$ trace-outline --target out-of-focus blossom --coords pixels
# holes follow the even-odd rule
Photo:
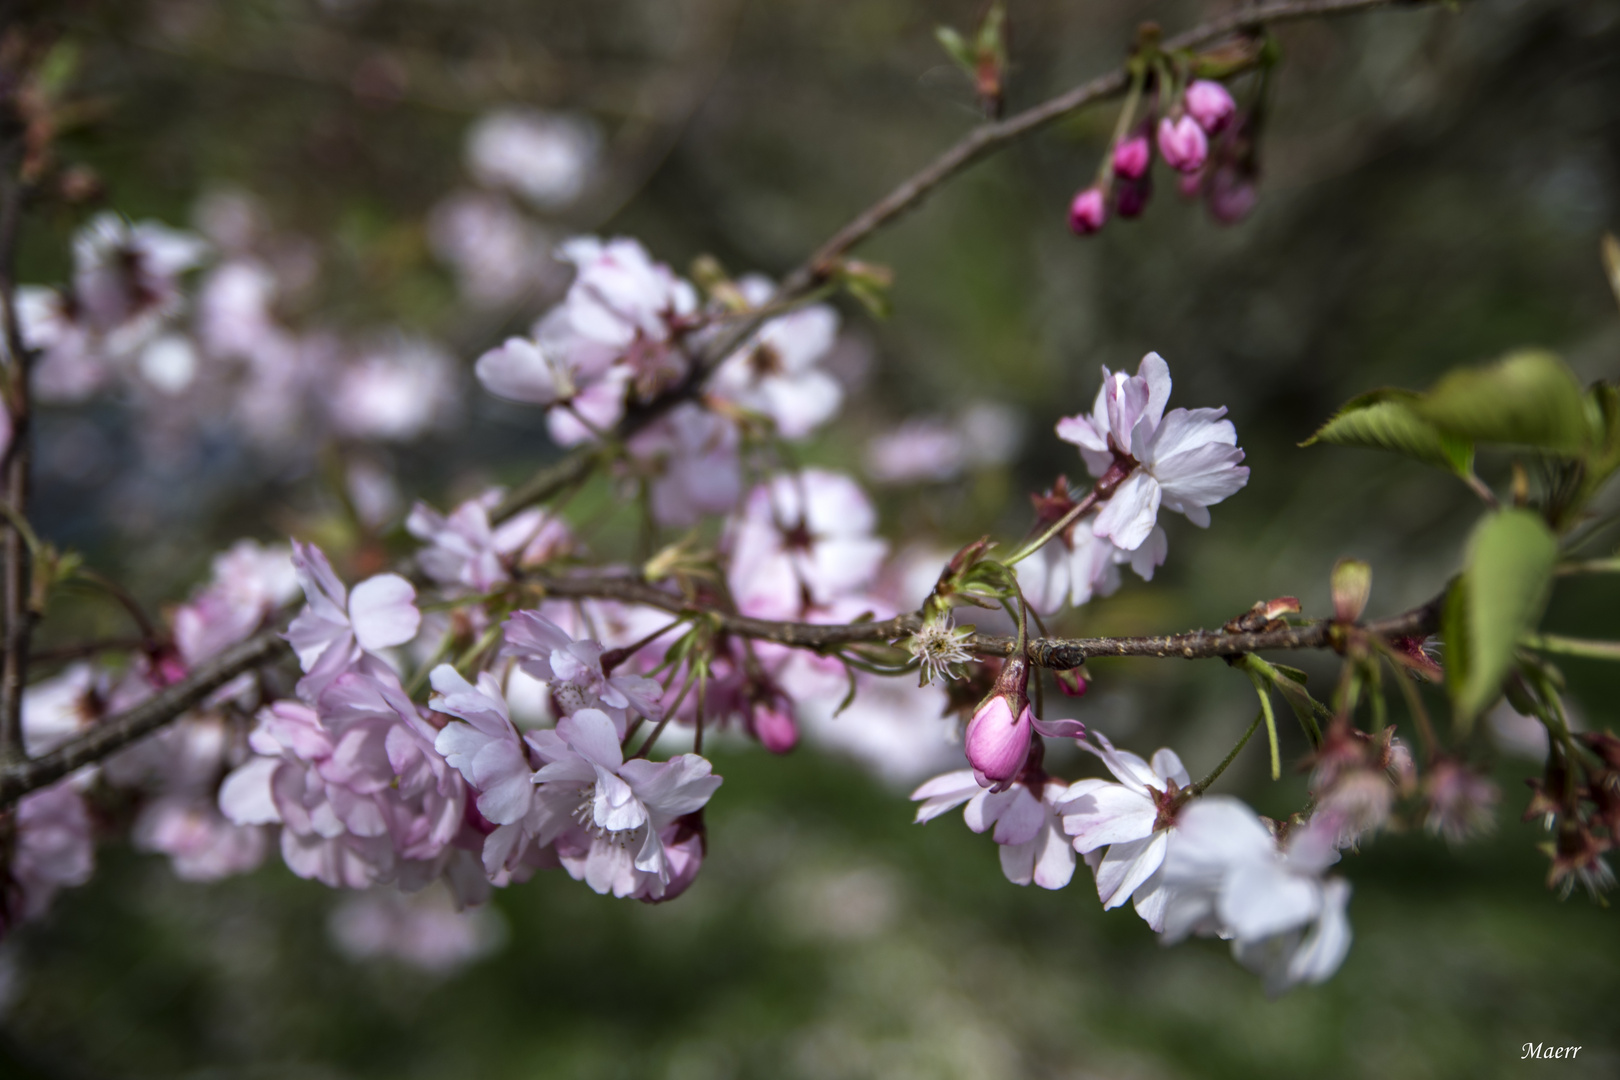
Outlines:
[[[405,339],[388,348],[370,352],[348,365],[338,377],[327,406],[338,431],[353,438],[408,441],[453,421],[459,410],[460,396],[451,360],[439,347],[422,340]]]
[[[1225,129],[1236,114],[1236,105],[1230,93],[1221,83],[1205,79],[1191,81],[1185,92],[1184,105],[1188,113],[1207,134],[1214,135]]]
[[[874,578],[888,545],[872,535],[877,516],[861,490],[848,476],[813,468],[797,473],[780,475],[752,490],[728,534],[731,555],[730,584],[740,612],[764,618],[796,618],[807,602],[823,606],[863,588]]]
[[[163,334],[147,344],[140,352],[138,370],[145,381],[163,394],[176,395],[182,393],[191,386],[196,377],[199,361],[197,350],[189,338],[179,334]]]
[[[488,513],[499,503],[501,492],[496,490],[461,504],[447,517],[418,501],[405,522],[407,531],[429,545],[416,556],[425,574],[441,585],[466,588],[481,594],[511,579],[511,570],[517,566],[537,565],[567,551],[572,545],[572,534],[565,523],[537,509],[527,510],[492,528]]]
[[[703,515],[734,510],[741,496],[742,472],[739,458],[740,438],[735,424],[727,418],[689,401],[671,410],[669,414],[640,431],[628,442],[628,451],[640,463],[655,470],[650,484],[650,505],[653,518],[662,525],[679,528],[695,525]]]
[[[507,926],[497,910],[486,907],[459,911],[450,891],[433,888],[408,896],[392,890],[370,890],[347,898],[334,908],[328,920],[328,932],[335,947],[347,957],[357,960],[392,959],[431,974],[448,975],[499,950],[507,938]]]
[[[967,409],[957,419],[919,418],[903,422],[896,430],[873,439],[866,452],[866,469],[873,479],[881,483],[941,482],[954,479],[970,468],[1004,465],[1015,455],[1023,438],[1019,417],[1009,406],[982,402]]]
[[[1495,809],[1501,798],[1500,790],[1491,780],[1457,761],[1447,759],[1433,763],[1425,774],[1423,788],[1427,809],[1425,824],[1430,831],[1443,836],[1449,841],[1459,843],[1490,831],[1495,825]]]
[[[1167,117],[1161,119],[1157,129],[1157,143],[1160,154],[1170,167],[1184,173],[1193,173],[1201,168],[1208,156],[1208,139],[1205,131],[1191,115],[1184,115],[1175,119]]]
[[[1152,159],[1152,146],[1147,134],[1137,133],[1121,141],[1114,151],[1113,160],[1113,170],[1118,177],[1133,180],[1138,179],[1148,172]]]
[[[279,545],[264,547],[251,540],[242,540],[214,558],[210,583],[175,611],[173,622],[176,647],[187,664],[195,664],[250,636],[275,611],[293,599],[299,591],[299,578],[288,547]]]
[[[617,727],[607,715],[596,709],[583,709],[559,721],[557,729],[532,732],[527,739],[545,764],[533,776],[547,821],[538,842],[554,842],[565,869],[599,893],[661,899],[675,876],[664,846],[664,831],[678,819],[701,809],[721,783],[707,760],[694,754],[682,754],[660,763],[641,759],[624,760]]]
[[[19,335],[26,346],[41,353],[33,370],[34,389],[42,402],[71,403],[84,400],[106,383],[111,371],[99,355],[92,332],[83,322],[75,300],[52,289],[25,285],[16,290],[16,307]]]
[[[437,256],[454,270],[461,293],[471,303],[480,307],[495,307],[515,300],[530,290],[554,282],[562,270],[548,255],[552,242],[546,232],[497,194],[460,190],[440,201],[430,213],[427,229],[429,242]]]
[[[965,802],[964,820],[975,833],[990,831],[999,848],[1002,870],[1009,881],[1021,885],[1035,884],[1045,889],[1060,889],[1071,881],[1077,859],[1063,831],[1057,807],[1066,785],[1043,775],[1032,779],[1038,790],[1021,781],[999,791],[985,789],[971,769],[946,773],[919,786],[909,798],[921,802],[914,821],[922,824]]]
[[[1078,445],[1092,475],[1101,476],[1115,464],[1117,455],[1128,455],[1135,465],[1097,515],[1092,530],[1126,551],[1135,551],[1152,535],[1160,506],[1185,514],[1195,524],[1206,528],[1210,520],[1208,508],[1245,486],[1250,470],[1240,464],[1245,455],[1236,445],[1235,427],[1224,418],[1225,408],[1164,411],[1172,387],[1168,367],[1156,353],[1147,354],[1134,377],[1103,369],[1104,379],[1091,415],[1068,417],[1057,424],[1058,437]]]
[[[1233,954],[1240,962],[1263,976],[1268,994],[1276,994],[1301,983],[1320,983],[1332,975],[1343,961],[1352,937],[1346,914],[1350,885],[1340,878],[1323,878],[1323,871],[1339,859],[1335,844],[1339,823],[1315,820],[1292,831],[1283,850],[1256,814],[1235,798],[1216,796],[1197,799],[1182,811],[1161,872],[1164,886],[1170,890],[1164,917],[1164,939],[1176,942],[1192,932],[1232,939]]]
[[[835,309],[816,303],[767,321],[750,341],[724,361],[715,374],[711,384],[714,394],[772,418],[781,436],[794,440],[805,436],[832,417],[842,403],[843,390],[837,380],[818,366],[836,342],[839,321]],[[768,302],[775,290],[769,279],[749,275],[737,283],[747,302],[758,307]]]
[[[74,293],[79,315],[100,336],[109,356],[125,356],[146,342],[182,305],[178,276],[201,263],[209,248],[198,236],[151,221],[134,224],[108,211],[93,218],[74,239]]]
[[[1157,567],[1163,563],[1167,555],[1167,536],[1162,527],[1156,526],[1145,542],[1133,551],[1125,551],[1107,539],[1096,535],[1084,520],[1055,537],[1036,553],[1018,564],[1015,568],[1021,588],[1030,604],[1042,614],[1053,614],[1067,602],[1077,607],[1097,596],[1107,597],[1117,591],[1121,584],[1120,566],[1128,564],[1144,581],[1151,581]]]
[[[415,589],[398,574],[379,574],[360,583],[351,591],[342,584],[318,546],[292,541],[293,561],[308,604],[291,624],[286,635],[310,680],[307,692],[312,695],[359,657],[361,650],[372,653],[405,643],[415,636],[422,618],[415,604]]]
[[[237,258],[217,265],[204,278],[198,293],[196,323],[199,339],[209,353],[219,358],[250,360],[268,354],[288,333],[276,324],[271,309],[278,287],[273,271],[254,258]]]
[[[1092,733],[1096,744],[1080,743],[1103,760],[1119,782],[1090,779],[1075,782],[1057,801],[1064,831],[1073,838],[1074,850],[1089,855],[1108,847],[1094,867],[1099,895],[1105,910],[1111,910],[1134,898],[1136,910],[1155,931],[1163,931],[1166,894],[1158,874],[1176,827],[1173,804],[1180,791],[1190,785],[1190,777],[1175,752],[1162,747],[1149,762],[1130,752],[1118,750],[1099,732]]]
[[[612,717],[622,738],[629,709],[655,722],[662,717],[661,688],[654,680],[631,674],[606,675],[600,662],[604,647],[595,640],[576,640],[536,611],[518,611],[506,623],[502,655],[515,657],[520,667],[532,677],[547,683],[563,717],[585,709],[599,710]]]
[[[600,135],[591,120],[577,115],[548,113],[530,109],[505,108],[482,117],[467,135],[466,164],[472,176],[482,184],[512,190],[543,210],[567,206],[578,198],[594,173],[600,151]]]
[[[0,894],[5,916],[3,930],[8,930],[21,920],[42,916],[58,889],[85,883],[93,872],[94,846],[90,818],[81,795],[68,783],[64,782],[22,796],[12,814],[13,837],[5,887]]]
[[[21,719],[24,746],[30,757],[45,753],[76,735],[99,718],[104,710],[103,690],[90,664],[76,661],[58,674],[28,686],[23,693]]]
[[[1069,210],[1069,224],[1072,232],[1082,236],[1094,234],[1102,228],[1107,218],[1107,201],[1100,187],[1093,186],[1079,192],[1072,201]]]
[[[818,694],[793,693],[806,741],[855,758],[888,784],[901,788],[961,760],[961,745],[953,743],[956,723],[944,716],[950,700],[941,686],[920,686],[908,679],[877,677],[857,672],[855,698],[845,709],[838,711],[848,682],[840,671],[824,672],[806,689],[818,689]]]

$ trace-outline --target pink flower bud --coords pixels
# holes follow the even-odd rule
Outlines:
[[[980,707],[968,725],[965,738],[966,754],[982,785],[1000,788],[1014,780],[1022,770],[1029,753],[1033,730],[1032,710],[1026,701],[1015,717],[1008,697],[997,693]]]
[[[1183,199],[1196,199],[1202,194],[1207,172],[1199,171],[1200,172],[1182,174],[1178,178],[1178,192]]]
[[[1201,168],[1208,155],[1208,141],[1205,132],[1191,116],[1184,115],[1174,120],[1167,117],[1160,121],[1157,133],[1157,142],[1160,153],[1168,165],[1177,170],[1186,173],[1194,172]]]
[[[1076,196],[1070,207],[1069,222],[1071,230],[1077,235],[1084,236],[1093,234],[1101,229],[1107,218],[1107,208],[1104,196],[1100,188],[1093,186],[1082,191]]]
[[[1087,691],[1089,684],[1084,667],[1073,668],[1075,669],[1059,670],[1053,672],[1056,681],[1060,689],[1066,696],[1075,697],[1083,696]]]
[[[1120,217],[1126,219],[1134,219],[1143,212],[1152,194],[1152,174],[1144,173],[1140,178],[1133,180],[1121,180],[1117,191],[1115,208]]]
[[[1116,175],[1120,177],[1133,180],[1141,177],[1147,172],[1151,162],[1151,144],[1145,134],[1136,134],[1122,141],[1115,149],[1113,157],[1113,168]]]
[[[785,754],[795,747],[799,739],[799,731],[789,707],[759,705],[754,708],[752,719],[753,733],[767,750],[776,754]]]
[[[1257,200],[1257,191],[1253,180],[1234,169],[1219,168],[1212,174],[1208,188],[1207,203],[1210,214],[1222,224],[1234,224],[1245,218],[1252,210]]]
[[[1222,84],[1209,80],[1196,80],[1189,85],[1185,94],[1184,103],[1186,110],[1204,131],[1211,135],[1217,134],[1228,125],[1236,112],[1236,105],[1231,95]]]

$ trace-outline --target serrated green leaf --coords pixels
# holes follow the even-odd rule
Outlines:
[[[1579,454],[1589,443],[1589,430],[1580,385],[1563,361],[1549,352],[1525,349],[1486,367],[1453,371],[1411,405],[1416,413],[1444,434],[1476,443],[1523,445],[1566,455]]]
[[[1449,593],[1443,622],[1446,635],[1448,680],[1459,725],[1466,731],[1475,719],[1501,692],[1502,682],[1512,668],[1519,638],[1535,626],[1545,605],[1557,554],[1557,540],[1539,516],[1525,510],[1509,509],[1485,517],[1470,541],[1466,568]]]
[[[1473,447],[1467,440],[1446,435],[1417,412],[1418,394],[1394,388],[1384,388],[1361,395],[1349,402],[1311,437],[1299,445],[1306,446],[1321,442],[1344,446],[1389,450],[1464,476],[1472,472]]]

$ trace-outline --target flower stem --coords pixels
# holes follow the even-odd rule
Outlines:
[[[1521,639],[1521,644],[1538,651],[1593,659],[1620,660],[1620,642],[1598,641],[1543,634],[1539,635],[1528,635]]]
[[[1265,711],[1257,711],[1255,718],[1235,745],[1221,762],[1206,776],[1192,785],[1189,791],[1194,795],[1202,794],[1229,766],[1252,738],[1265,716]]]
[[[1266,724],[1270,754],[1271,776],[1274,781],[1280,779],[1281,772],[1279,742],[1274,710],[1265,676],[1252,669],[1247,669],[1260,700],[1261,714]]]

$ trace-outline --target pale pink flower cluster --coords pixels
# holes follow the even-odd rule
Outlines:
[[[1181,513],[1201,528],[1211,523],[1208,508],[1238,491],[1247,483],[1249,472],[1224,408],[1165,410],[1172,387],[1168,366],[1157,353],[1148,353],[1133,376],[1103,368],[1103,382],[1091,412],[1062,419],[1056,429],[1060,438],[1077,446],[1092,477],[1124,475],[1095,515],[1084,519],[1017,568],[1032,603],[1042,612],[1056,611],[1066,599],[1078,607],[1095,595],[1109,595],[1120,586],[1119,567],[1129,565],[1146,581],[1167,556],[1167,538],[1157,519],[1161,508]]]
[[[498,505],[502,492],[495,490],[465,502],[447,516],[418,501],[404,523],[407,531],[427,545],[416,555],[419,566],[434,583],[452,592],[486,593],[511,579],[515,569],[536,566],[571,551],[574,541],[567,524],[537,508],[522,511],[495,527],[490,522],[490,511]]]

